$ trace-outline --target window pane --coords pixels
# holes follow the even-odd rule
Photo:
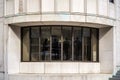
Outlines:
[[[95,28],[84,28],[80,27],[60,26],[55,26],[51,27],[47,26],[44,26],[40,27],[27,27],[29,28],[24,27],[21,29],[22,33],[21,31],[22,37],[21,35],[22,41],[22,59],[20,60],[25,61],[48,61],[52,60],[61,61],[59,60],[68,61],[73,61],[71,60],[78,61],[99,61],[98,54],[99,50],[98,48],[99,44],[98,40],[99,36],[99,30]]]
[[[98,30],[96,29],[92,29],[92,46],[91,44],[92,52],[92,61],[97,61],[97,53],[98,49],[97,51],[98,47],[96,46],[98,46],[97,42],[98,44],[97,40],[98,42],[97,38],[98,34]]]
[[[83,28],[83,38],[84,42],[83,40],[84,44],[83,42],[84,48],[83,46],[84,52],[84,60],[87,61],[91,61],[91,41],[90,28]]]
[[[41,27],[41,59],[44,60],[50,60],[50,27]]]
[[[52,60],[61,60],[61,27],[52,27],[52,37],[51,35],[52,39]]]
[[[29,48],[30,44],[28,43],[30,43],[29,34],[29,28],[22,28],[22,61],[29,61],[29,54],[30,52]]]
[[[63,59],[66,60],[72,60],[72,30],[71,29],[73,28],[69,27],[63,27],[62,31],[63,35]]]
[[[40,37],[39,33],[40,35],[40,31],[39,27],[32,27],[31,30],[31,37],[30,35],[31,39],[30,37],[31,41],[31,48],[30,46],[31,50],[30,48],[31,52],[31,61],[39,61],[39,35]]]
[[[74,30],[74,60],[80,60],[81,62],[82,58],[82,37],[81,28],[79,28],[75,27]]]

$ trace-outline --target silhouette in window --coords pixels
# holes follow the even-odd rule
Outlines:
[[[74,42],[74,50],[75,54],[74,52],[75,58],[74,56],[75,60],[82,60],[82,55],[81,51],[82,47],[81,44],[82,46],[81,42],[78,37],[77,37]]]
[[[53,40],[52,47],[52,59],[54,60],[58,60],[59,58],[59,46],[58,41],[55,37]]]
[[[66,39],[63,43],[63,48],[64,56],[64,60],[69,60],[70,58],[69,52],[70,44],[68,38],[66,38]]]
[[[43,43],[43,51],[42,49],[43,53],[42,56],[42,60],[45,60],[45,56],[46,56],[49,48],[48,43],[48,39],[46,37]]]

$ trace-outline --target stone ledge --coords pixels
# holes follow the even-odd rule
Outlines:
[[[0,72],[0,80],[4,80],[4,74]]]
[[[107,80],[113,75],[111,74],[10,74],[9,76],[9,80]]]

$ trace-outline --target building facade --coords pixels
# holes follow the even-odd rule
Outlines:
[[[0,0],[0,40],[0,80],[46,80],[86,80],[108,80],[114,74],[119,70],[120,66],[120,37],[120,1],[118,0]]]

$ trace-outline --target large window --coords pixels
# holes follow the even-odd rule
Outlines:
[[[21,48],[22,50],[21,61],[28,61],[26,62],[33,61],[37,62],[42,61],[74,61],[95,62],[99,60],[98,52],[98,44],[99,30],[96,28],[89,28],[76,26],[42,26],[38,27],[22,27],[21,30]]]

